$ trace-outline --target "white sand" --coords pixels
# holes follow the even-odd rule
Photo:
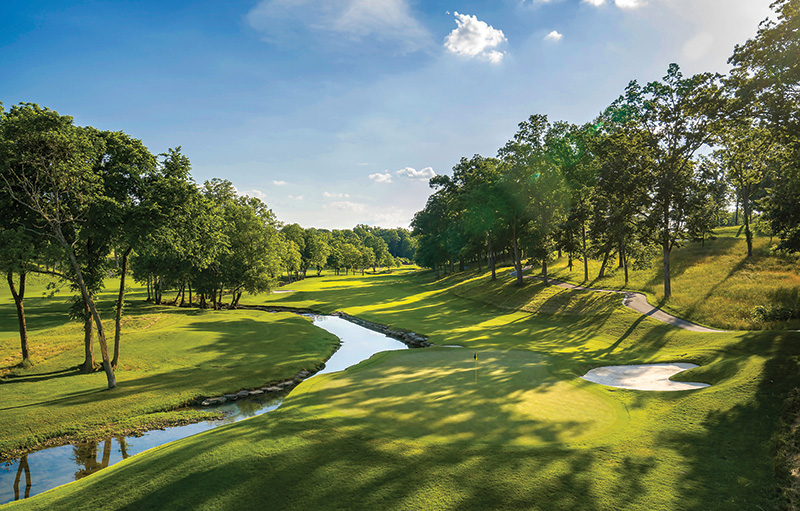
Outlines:
[[[661,364],[633,365],[599,367],[591,370],[581,377],[586,380],[608,386],[627,389],[651,391],[674,391],[698,389],[711,386],[705,383],[689,382],[678,382],[668,379],[673,375],[698,366],[690,363],[665,363]]]

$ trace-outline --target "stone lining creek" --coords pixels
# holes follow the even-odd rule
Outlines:
[[[301,371],[295,378],[254,390],[243,390],[237,393],[203,399],[203,410],[225,412],[225,418],[146,432],[142,436],[110,437],[99,441],[66,445],[43,449],[0,464],[0,504],[22,499],[81,478],[151,448],[205,431],[277,409],[291,389],[302,380],[313,376],[310,372]],[[426,337],[410,332],[395,330],[340,313],[330,316],[314,315],[309,311],[293,310],[312,317],[315,325],[337,336],[342,344],[317,374],[341,371],[383,351],[429,346]],[[252,307],[269,312],[276,312],[283,309]]]

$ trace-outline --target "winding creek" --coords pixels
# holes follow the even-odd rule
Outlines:
[[[289,391],[279,394],[265,394],[202,409],[225,412],[225,417],[221,419],[150,431],[140,436],[110,437],[99,441],[58,446],[33,452],[16,459],[0,464],[0,504],[23,499],[81,478],[151,448],[205,431],[277,409]],[[340,347],[317,374],[331,373],[343,370],[383,351],[405,349],[409,348],[403,342],[335,316],[318,316],[313,317],[314,324],[337,336],[342,342]]]

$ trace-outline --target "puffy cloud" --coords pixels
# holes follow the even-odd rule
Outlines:
[[[603,6],[606,2],[606,0],[581,0],[585,3],[587,3],[596,7]]]
[[[241,196],[248,196],[257,198],[262,200],[266,200],[266,194],[261,191],[256,189],[248,190],[238,190],[237,188],[236,193]]]
[[[405,168],[397,171],[394,173],[399,176],[404,176],[412,179],[416,179],[426,181],[437,175],[430,166],[419,170],[409,167]]]
[[[494,28],[473,15],[460,14],[455,12],[457,27],[446,37],[444,45],[447,50],[455,54],[469,57],[482,58],[494,63],[502,62],[503,53],[493,49],[507,40],[502,31]]]
[[[615,5],[622,9],[634,9],[644,5],[643,0],[615,0]]]
[[[368,176],[371,180],[377,183],[392,183],[392,176],[388,171],[384,173],[375,173]]]
[[[553,30],[544,37],[545,40],[551,42],[557,42],[559,41],[563,38],[563,34],[560,33],[555,30]]]
[[[273,185],[280,186],[286,185],[287,183],[286,181],[280,180],[276,180],[272,181]]]
[[[422,24],[413,16],[407,0],[262,0],[245,17],[246,22],[252,27],[261,32],[268,41],[286,44],[288,40],[301,36],[305,33],[327,33],[342,38],[358,41],[369,38],[381,41],[389,41],[399,45],[406,51],[415,51],[423,48],[431,43],[431,36]]]
[[[300,201],[303,200],[304,196],[302,195],[296,195],[298,196],[292,195],[288,195],[287,197],[292,200]]]
[[[350,196],[349,194],[343,193],[332,193],[325,191],[327,192],[323,192],[323,197],[328,198],[349,198]]]

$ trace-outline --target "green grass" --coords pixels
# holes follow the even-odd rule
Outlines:
[[[739,227],[728,227],[717,229],[716,239],[706,241],[704,246],[696,241],[673,250],[671,262],[673,296],[665,302],[663,296],[663,264],[660,253],[654,258],[650,267],[642,270],[629,270],[630,280],[626,289],[644,292],[651,303],[658,305],[680,317],[703,325],[725,329],[745,330],[766,329],[800,329],[800,319],[786,322],[760,323],[753,319],[755,306],[773,303],[782,304],[790,293],[800,291],[800,260],[799,256],[774,253],[772,249],[778,243],[767,237],[754,237],[754,257],[747,258],[744,234],[739,232]],[[597,278],[602,261],[589,260],[590,288],[624,289],[624,273],[615,260],[609,260],[605,278]],[[583,276],[583,261],[576,260],[570,272],[565,257],[549,265],[549,275],[553,278],[582,284]]]
[[[303,382],[279,410],[151,450],[91,476],[20,503],[9,505],[9,509],[247,509],[380,509],[697,510],[773,509],[780,501],[775,470],[774,438],[785,396],[799,384],[800,334],[774,331],[712,334],[681,331],[601,300],[595,301],[582,294],[568,296],[535,282],[502,304],[497,303],[510,279],[491,284],[486,274],[459,275],[434,283],[429,273],[398,272],[384,275],[311,278],[291,286],[295,293],[247,298],[246,302],[346,311],[366,319],[424,333],[436,344],[461,344],[467,349],[438,348],[381,354],[343,372]],[[713,384],[705,390],[679,392],[642,392],[601,387],[577,378],[589,368],[604,364],[691,361],[702,365],[679,378]],[[580,316],[569,310],[587,299],[592,313]],[[474,372],[474,352],[478,354],[477,383]]]
[[[57,437],[88,437],[115,429],[121,431],[140,428],[147,424],[159,425],[170,418],[158,413],[171,410],[202,397],[258,387],[266,383],[292,377],[302,369],[313,369],[331,354],[338,342],[335,337],[313,326],[308,319],[287,313],[267,314],[257,311],[203,311],[145,304],[136,294],[126,311],[117,389],[106,391],[105,373],[80,374],[75,367],[83,361],[83,324],[63,322],[67,305],[63,297],[37,299],[32,292],[28,302],[31,347],[35,364],[32,368],[13,367],[20,358],[14,304],[0,302],[0,360],[5,360],[5,373],[0,382],[0,455],[35,446]],[[39,300],[46,301],[44,321],[36,311]],[[100,296],[100,303],[107,306],[114,295],[110,292]],[[108,333],[113,333],[113,321],[107,320]]]

